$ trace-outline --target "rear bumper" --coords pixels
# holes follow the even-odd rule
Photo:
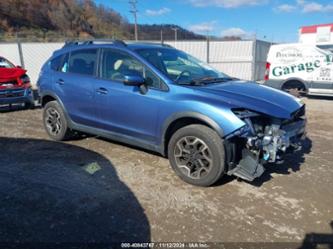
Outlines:
[[[14,89],[10,89],[0,90],[0,104],[4,105],[5,104],[24,103],[28,102],[33,103],[33,96],[32,89],[30,88],[18,88]]]

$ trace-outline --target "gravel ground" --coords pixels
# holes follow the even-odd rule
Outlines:
[[[160,241],[291,242],[302,243],[304,239],[315,238],[327,238],[333,240],[333,99],[315,98],[305,98],[308,118],[308,138],[304,143],[304,150],[288,156],[283,165],[270,165],[262,177],[251,184],[231,177],[225,177],[215,186],[208,188],[202,188],[189,185],[183,182],[175,175],[166,159],[151,153],[95,137],[60,143],[50,141],[43,128],[41,120],[41,109],[31,110],[1,111],[0,116],[0,149],[1,153],[0,170],[0,241],[47,242],[60,241],[73,242],[148,241]]]

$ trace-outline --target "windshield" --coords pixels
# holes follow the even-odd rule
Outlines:
[[[333,53],[333,44],[329,44],[331,45],[317,45],[317,47],[321,49],[326,50],[331,53]]]
[[[148,49],[141,49],[137,51],[138,53],[172,80],[178,84],[199,85],[204,84],[221,82],[227,79],[230,80],[232,79],[228,76],[218,71],[207,64],[181,51],[174,49],[158,48]]]
[[[0,68],[14,68],[15,66],[7,60],[4,58],[0,57]]]

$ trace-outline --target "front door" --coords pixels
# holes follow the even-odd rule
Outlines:
[[[161,81],[159,77],[132,56],[122,51],[111,49],[104,49],[101,55],[100,78],[94,84],[96,100],[96,107],[98,110],[98,120],[100,128],[128,136],[129,139],[134,138],[143,140],[149,143],[153,143],[157,141],[156,130],[156,125],[161,97],[166,92],[160,90]],[[144,77],[149,87],[148,92],[144,94],[140,93],[138,86],[127,86],[123,84],[124,75],[139,75]]]

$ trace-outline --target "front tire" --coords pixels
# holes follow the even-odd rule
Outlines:
[[[69,139],[72,135],[72,133],[69,127],[68,128],[68,123],[63,111],[61,107],[57,101],[49,101],[45,106],[43,112],[43,121],[45,129],[48,134],[52,139],[57,141],[61,141]]]
[[[176,131],[171,138],[168,147],[168,155],[171,166],[181,179],[190,184],[200,186],[210,186],[220,179],[224,172],[225,166],[225,159],[223,141],[217,133],[207,126],[194,124],[187,126]]]

